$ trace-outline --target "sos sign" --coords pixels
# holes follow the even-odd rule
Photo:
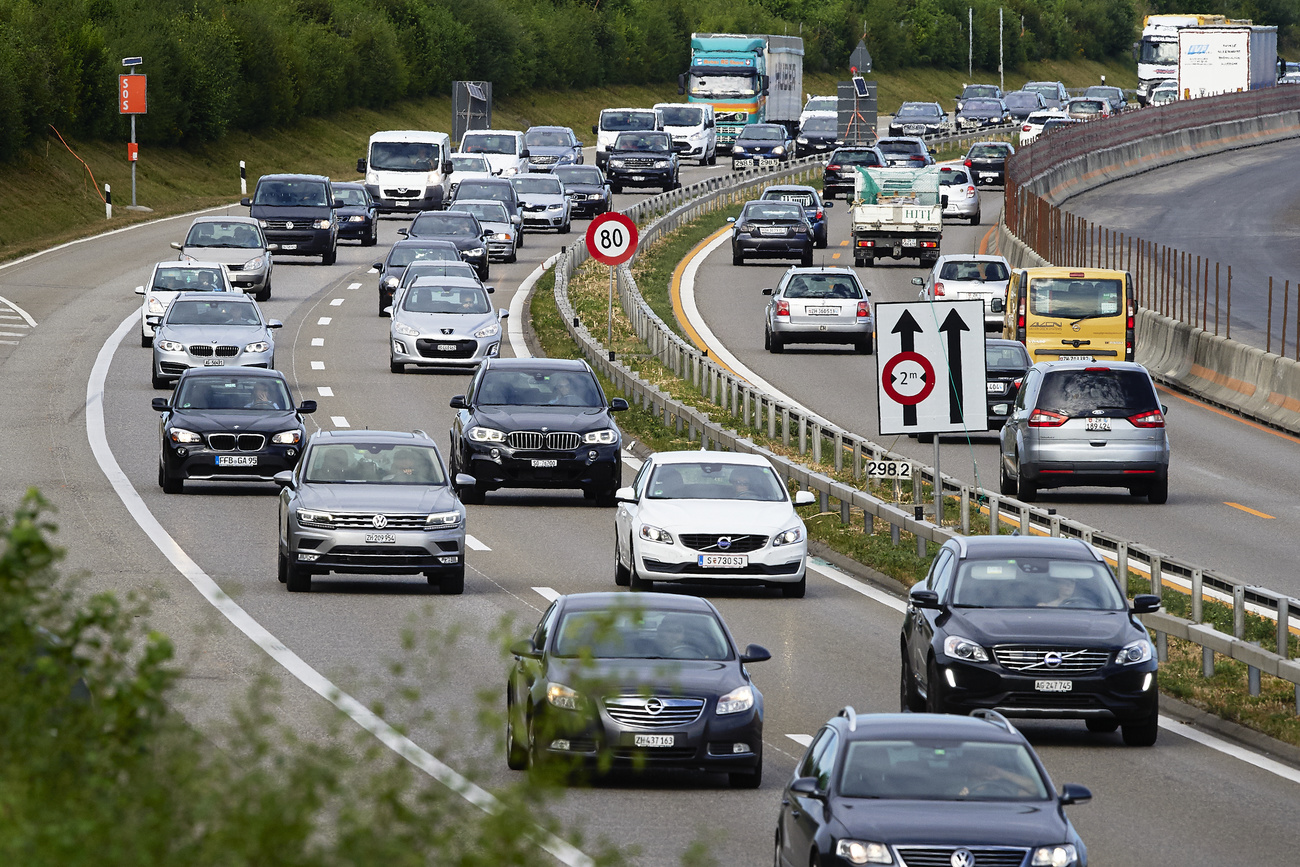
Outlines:
[[[146,86],[147,76],[142,74],[124,74],[119,76],[119,114],[146,114]]]
[[[600,263],[615,266],[628,262],[636,252],[639,236],[635,223],[623,214],[614,212],[607,212],[591,222],[586,233],[585,240],[589,254]]]

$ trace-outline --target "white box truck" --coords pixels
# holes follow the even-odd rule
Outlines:
[[[1277,28],[1271,26],[1247,25],[1239,26],[1190,27],[1179,30],[1178,92],[1180,100],[1277,86]]]

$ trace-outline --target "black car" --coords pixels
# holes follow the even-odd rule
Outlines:
[[[607,152],[605,168],[610,188],[615,193],[621,193],[624,187],[659,187],[666,192],[680,187],[680,169],[677,151],[668,132],[647,130],[620,133]]]
[[[276,255],[321,255],[323,265],[333,265],[336,260],[338,233],[336,210],[342,204],[334,195],[330,179],[326,176],[298,174],[278,174],[259,177],[253,197],[241,199],[241,205],[250,208],[249,216],[258,220],[268,242],[276,243]]]
[[[814,187],[801,185],[775,185],[765,189],[760,199],[768,201],[792,201],[804,206],[805,214],[813,229],[815,248],[826,248],[828,244],[828,230],[826,210],[834,205],[822,201],[819,193]]]
[[[621,433],[611,414],[629,408],[622,397],[608,402],[591,368],[581,359],[485,359],[475,374],[467,394],[453,396],[449,405],[457,411],[452,423],[450,461],[463,503],[482,503],[486,492],[506,487],[568,489],[578,488],[600,505],[614,505],[614,494],[622,484]],[[462,473],[475,479],[472,485],[459,482]]]
[[[770,652],[755,643],[740,651],[715,606],[703,598],[681,595],[628,593],[584,593],[558,597],[543,615],[532,635],[509,648],[514,656],[507,691],[507,746],[509,767],[519,770],[550,760],[600,767],[669,768],[728,774],[732,786],[755,789],[761,784],[763,755],[763,698],[745,666],[770,659]]]
[[[1007,105],[1000,99],[986,98],[973,98],[965,101],[957,116],[957,125],[959,129],[974,129],[1010,123],[1013,118]]]
[[[794,154],[794,143],[788,130],[781,124],[758,123],[745,126],[734,141],[731,152],[733,170],[746,167],[770,165],[790,160]]]
[[[1107,564],[1089,544],[1070,538],[979,536],[951,539],[938,551],[926,580],[912,587],[901,633],[900,703],[905,710],[963,714],[982,707],[1014,717],[1084,719],[1090,732],[1112,732],[1120,726],[1126,745],[1151,746],[1158,732],[1157,662],[1150,636],[1135,615],[1159,610],[1159,596],[1138,595],[1130,608]]]
[[[795,151],[797,156],[806,156],[810,154],[828,152],[841,143],[838,130],[838,119],[833,116],[812,115],[808,118],[800,129],[795,141]]]
[[[948,116],[938,103],[926,102],[904,102],[891,120],[888,129],[888,136],[911,136],[942,135],[948,132],[950,128]]]
[[[364,185],[360,183],[337,183],[332,185],[336,197],[343,205],[335,211],[338,223],[338,236],[340,240],[359,240],[362,246],[376,246],[378,238],[378,210],[377,205]]]
[[[842,146],[831,153],[824,171],[823,182],[823,194],[825,199],[830,200],[841,193],[850,198],[855,191],[855,182],[858,175],[855,167],[880,167],[886,165],[886,161],[882,153],[874,146]]]
[[[920,168],[935,164],[935,159],[929,147],[922,138],[914,136],[896,136],[880,138],[876,145],[889,167]]]
[[[983,84],[966,84],[963,89],[962,93],[956,97],[956,108],[958,112],[962,110],[968,100],[976,98],[984,98],[1001,99],[1003,94],[999,86]]]
[[[1023,735],[1000,714],[984,711],[970,717],[917,714],[859,714],[849,706],[823,726],[808,747],[783,792],[776,830],[776,867],[844,867],[866,865],[930,865],[946,867],[1024,867],[1031,865],[1087,866],[1087,850],[1062,807],[1091,801],[1091,792],[1081,785],[1065,783],[1059,796],[1043,764]]]
[[[1003,100],[1009,112],[1014,120],[1023,122],[1030,114],[1048,108],[1047,101],[1040,92],[1028,90],[1021,90],[1006,94]]]
[[[1127,98],[1122,89],[1114,86],[1100,85],[1094,85],[1087,88],[1084,94],[1085,96],[1105,99],[1109,104],[1112,115],[1118,114],[1128,108]]]
[[[451,240],[437,239],[409,238],[395,242],[382,262],[376,262],[373,266],[378,273],[378,304],[380,316],[386,316],[385,310],[392,305],[395,291],[399,287],[407,267],[413,263],[427,261],[463,261],[458,245]],[[478,265],[471,264],[479,274]]]
[[[489,233],[472,214],[458,211],[425,211],[416,216],[408,229],[398,229],[399,235],[412,239],[449,241],[455,245],[462,259],[474,265],[481,280],[487,280],[489,275],[489,262],[487,240]]]
[[[812,264],[814,245],[814,233],[803,206],[797,202],[759,200],[746,202],[737,218],[727,218],[733,225],[731,247],[733,265],[743,265],[746,258],[798,258],[801,265],[806,267]]]
[[[985,340],[988,431],[998,430],[1004,425],[1012,410],[1013,405],[1025,375],[1032,363],[1024,345],[1018,341],[990,338]]]
[[[594,166],[561,166],[554,169],[554,173],[564,186],[565,193],[570,199],[571,218],[593,218],[612,209],[612,192],[602,170]]]
[[[295,408],[283,374],[277,371],[253,368],[238,369],[190,368],[182,373],[171,398],[153,398],[152,409],[159,412],[160,449],[157,484],[167,493],[182,493],[185,480],[270,482],[278,472],[294,469],[301,455],[307,436],[302,416],[316,411],[316,402],[308,399]]]
[[[517,248],[522,249],[524,245],[523,211],[521,202],[513,185],[506,178],[471,178],[457,184],[449,202],[475,200],[493,200],[502,202],[506,207],[511,219],[517,230]]]
[[[1006,163],[1015,152],[1014,146],[1005,142],[980,142],[972,145],[964,158],[964,164],[969,170],[977,185],[1005,185]]]

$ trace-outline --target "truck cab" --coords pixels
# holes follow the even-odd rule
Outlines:
[[[366,156],[357,161],[357,171],[364,174],[366,187],[381,213],[401,212],[416,213],[420,211],[442,209],[447,201],[452,171],[450,137],[444,132],[405,130],[376,132],[370,138]]]

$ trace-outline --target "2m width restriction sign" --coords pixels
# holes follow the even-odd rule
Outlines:
[[[875,305],[877,356],[880,374],[877,388],[880,434],[885,435],[986,431],[987,425],[984,307],[982,299],[926,303],[879,303]]]
[[[612,266],[620,265],[630,260],[636,252],[639,236],[636,225],[629,217],[617,212],[608,212],[593,220],[589,225],[585,238],[588,251],[593,258],[604,264]]]

